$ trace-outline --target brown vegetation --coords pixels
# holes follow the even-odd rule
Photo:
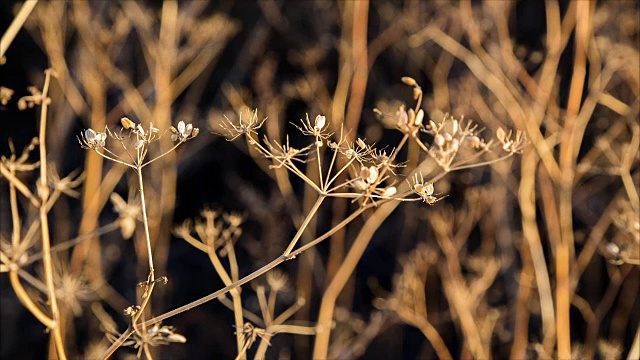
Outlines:
[[[2,35],[0,88],[2,159],[0,166],[0,269],[2,273],[2,356],[17,358],[36,352],[47,358],[98,358],[134,356],[148,358],[442,358],[579,358],[634,359],[640,357],[640,199],[640,142],[639,7],[634,1],[549,1],[545,3],[501,1],[304,1],[295,3],[261,0],[254,4],[242,1],[177,3],[29,1],[10,10],[13,23]],[[25,50],[35,42],[42,50],[40,58]],[[38,337],[17,328],[48,332]]]

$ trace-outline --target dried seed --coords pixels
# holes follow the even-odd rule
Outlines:
[[[407,85],[412,86],[416,86],[417,84],[417,82],[411,77],[406,76],[401,78],[401,81]]]

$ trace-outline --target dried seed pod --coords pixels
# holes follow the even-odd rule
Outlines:
[[[409,122],[409,118],[404,105],[400,105],[400,106],[396,114],[398,121],[398,127],[402,127],[406,126]]]
[[[505,137],[506,135],[504,129],[503,130],[500,126],[496,132],[496,137],[500,142],[504,142],[505,141]]]
[[[407,85],[412,86],[416,86],[417,84],[417,82],[411,77],[406,76],[401,78],[401,81]]]
[[[408,123],[413,125],[416,117],[415,111],[413,109],[409,109],[408,113],[407,111],[408,119]]]
[[[326,124],[326,117],[322,115],[318,115],[315,120],[314,129],[317,131],[319,131],[323,129]]]
[[[419,126],[421,125],[424,118],[424,112],[421,108],[416,115],[415,119],[413,123],[415,126]]]
[[[365,179],[369,184],[373,184],[377,179],[379,174],[378,169],[374,166],[370,166],[369,169],[367,178]]]
[[[433,194],[434,192],[434,185],[431,183],[427,184],[416,184],[414,189],[419,195],[424,196],[429,196]]]
[[[368,187],[368,186],[363,180],[359,179],[358,179],[353,182],[353,187],[358,191],[363,191],[367,189]]]
[[[105,146],[106,137],[106,133],[102,132],[96,134],[95,141],[98,146],[103,147]]]
[[[397,192],[397,191],[396,187],[392,186],[388,187],[388,189],[387,187],[381,195],[383,197],[389,197],[394,196]]]
[[[418,87],[414,87],[413,90],[413,96],[414,100],[417,100],[422,94],[422,90]]]
[[[119,225],[121,234],[124,239],[130,239],[133,235],[135,231],[136,223],[135,219],[131,217],[124,217],[120,219],[119,218],[118,225]]]
[[[92,142],[96,140],[96,132],[92,129],[86,129],[84,133],[85,138],[88,142]]]
[[[124,128],[128,130],[129,129],[135,129],[136,125],[133,121],[126,117],[122,117],[121,119],[121,123]]]
[[[362,166],[361,168],[360,177],[361,179],[366,180],[368,179],[370,175],[369,174],[369,168],[365,166]]]

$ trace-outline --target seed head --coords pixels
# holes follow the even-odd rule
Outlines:
[[[105,146],[106,137],[106,133],[102,132],[97,132],[92,129],[86,129],[81,135],[82,139],[79,138],[79,141],[82,147],[88,149],[96,149],[101,148]]]
[[[193,138],[199,134],[199,128],[194,128],[192,124],[187,124],[183,121],[179,121],[177,129],[171,125],[170,130],[171,134],[172,132],[171,139],[173,141],[184,141]]]

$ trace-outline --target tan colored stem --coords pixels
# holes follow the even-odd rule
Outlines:
[[[586,70],[586,54],[590,36],[591,8],[590,2],[577,2],[576,18],[575,57],[567,107],[566,120],[563,128],[560,149],[559,162],[561,173],[559,204],[559,216],[561,227],[561,241],[556,250],[556,319],[558,358],[571,358],[570,314],[571,298],[570,270],[574,244],[573,223],[572,198],[573,183],[575,174],[575,164],[580,141],[577,131],[581,126],[578,122],[578,115],[582,100]]]
[[[52,319],[45,315],[33,301],[23,287],[19,280],[18,271],[10,270],[9,276],[11,284],[20,302],[42,323],[49,328],[52,328],[55,324]],[[12,221],[13,228],[12,237],[12,245],[14,249],[18,248],[20,241],[20,227],[21,229],[19,214],[17,204],[17,197],[15,184],[10,181],[10,201]],[[10,168],[10,174],[15,177],[15,172],[14,168]]]
[[[21,193],[30,200],[31,203],[36,207],[40,208],[41,201],[28,189],[29,188],[13,174],[11,172],[3,163],[0,163],[0,173]]]
[[[535,272],[531,255],[531,251],[525,246],[519,246],[522,262],[522,268],[520,272],[518,281],[519,285],[516,302],[514,332],[510,355],[510,359],[522,359],[526,358],[526,351],[529,343],[528,334],[529,321],[530,317],[529,306],[531,298],[533,283],[533,275]]]
[[[146,208],[146,203],[144,191],[144,187],[141,167],[138,164],[137,171],[137,175],[139,183],[139,188],[141,199],[141,205],[147,253],[149,269],[149,272],[145,286],[145,295],[139,309],[132,319],[132,325],[135,329],[137,322],[143,314],[145,309],[148,304],[155,286],[155,274],[149,229],[148,218]],[[146,326],[144,322],[141,325],[142,332],[146,333]],[[139,331],[137,327],[135,331]]]
[[[172,83],[176,70],[175,66],[178,53],[177,44],[180,34],[179,16],[180,18],[179,5],[177,1],[163,1],[162,6],[160,28],[158,42],[158,53],[155,64],[153,79],[157,98],[153,113],[153,123],[160,128],[168,129],[171,125],[172,106],[174,97]],[[156,196],[159,200],[159,206],[152,219],[153,223],[158,224],[151,229],[155,259],[154,265],[157,271],[165,273],[169,253],[170,231],[176,199],[177,167],[176,163],[177,155],[174,150],[163,156],[162,160],[153,165],[153,173],[161,175]],[[169,147],[171,142],[169,137],[164,137],[159,141],[163,148]]]
[[[444,341],[434,326],[430,323],[426,317],[417,316],[408,309],[403,307],[401,307],[396,309],[397,314],[406,322],[419,329],[431,344],[439,359],[444,360],[452,360],[453,358]]]
[[[50,328],[59,359],[65,360],[66,356],[60,326],[59,310],[55,293],[55,286],[53,276],[53,267],[50,246],[49,229],[46,204],[49,197],[49,189],[47,181],[47,163],[46,140],[47,116],[48,104],[50,100],[48,97],[48,93],[51,76],[51,70],[45,70],[45,81],[42,94],[42,107],[41,111],[39,136],[40,142],[40,177],[38,185],[38,191],[41,201],[41,205],[39,208],[39,214],[41,226],[41,235],[43,258],[43,264],[45,275],[45,283],[47,287],[48,295],[48,302],[52,314],[53,324]]]
[[[207,253],[214,268],[223,282],[226,287],[234,282],[225,269],[217,254],[213,241],[210,241],[207,247]],[[242,329],[244,323],[242,305],[240,294],[237,288],[230,290],[233,307],[235,325],[236,329]],[[244,346],[244,337],[241,331],[236,331],[236,338],[238,354],[238,358],[242,359],[246,359],[246,354],[242,353],[242,350]],[[233,250],[233,245],[228,246],[230,254]]]
[[[306,217],[294,237],[291,241],[289,245],[284,252],[284,256],[288,256],[293,250],[296,244],[302,235],[307,226],[311,220],[315,215],[326,196],[320,196],[318,198]]]
[[[446,258],[446,267],[440,270],[440,274],[442,278],[442,284],[452,315],[457,316],[461,328],[464,335],[464,348],[468,348],[475,359],[490,359],[490,354],[484,346],[480,332],[476,311],[477,302],[467,300],[471,297],[471,293],[465,282],[460,265],[458,251],[451,238],[450,230],[446,228],[447,220],[443,218],[441,214],[436,213],[430,218],[430,222],[434,229],[439,244]]]
[[[42,312],[29,296],[21,284],[19,279],[19,275],[17,271],[10,271],[9,276],[10,282],[17,296],[20,301],[39,321],[50,329],[55,327],[55,323],[53,319],[52,319]]]
[[[137,175],[139,183],[139,188],[141,199],[141,206],[143,218],[144,231],[146,243],[149,269],[149,277],[151,282],[155,281],[154,274],[154,267],[152,249],[149,228],[148,217],[147,213],[142,172],[142,170],[139,166],[137,170]]]
[[[17,204],[17,197],[15,185],[11,181],[9,186],[10,194],[10,201],[12,224],[13,228],[12,235],[12,245],[13,249],[18,248],[20,242],[21,232],[21,227],[18,209]],[[11,175],[15,176],[15,171],[12,167],[11,171]]]
[[[313,359],[322,359],[327,358],[331,328],[331,324],[335,306],[335,302],[347,283],[375,232],[386,218],[392,213],[399,204],[399,202],[389,202],[380,207],[366,222],[355,240],[344,261],[340,267],[323,295],[319,312],[317,330],[317,334],[313,354]]]
[[[522,214],[522,218],[523,236],[531,254],[536,283],[540,300],[542,323],[543,323],[542,330],[545,340],[555,338],[555,312],[549,275],[536,218],[536,172],[539,162],[538,154],[528,150],[523,156],[523,160],[522,173],[518,197]]]
[[[354,1],[351,40],[352,45],[351,50],[352,63],[354,67],[349,99],[346,110],[345,123],[345,129],[353,129],[350,141],[355,138],[362,110],[367,83],[369,70],[368,61],[367,34],[369,4],[369,0]]]
[[[0,40],[0,58],[2,58],[5,54],[10,45],[28,17],[31,12],[36,5],[38,1],[36,0],[26,0],[18,13],[11,23],[9,27],[5,32]]]

